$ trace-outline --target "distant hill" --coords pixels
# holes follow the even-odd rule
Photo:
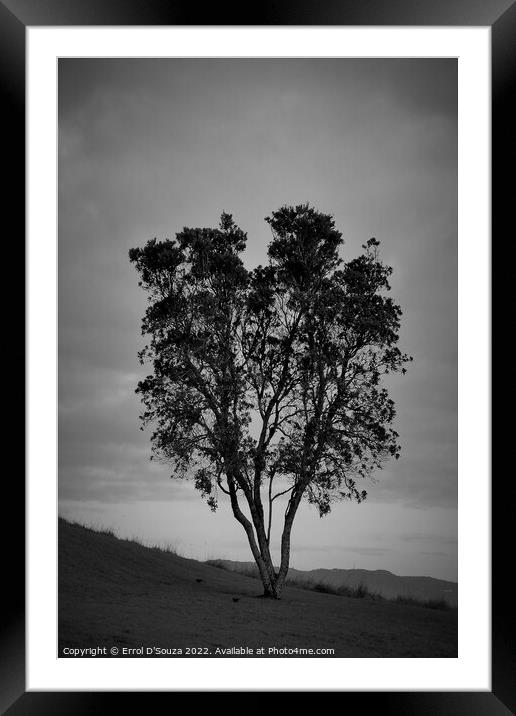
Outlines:
[[[366,586],[369,592],[376,593],[386,598],[407,597],[423,601],[444,599],[450,606],[457,606],[458,590],[458,583],[424,576],[400,576],[385,570],[343,569],[329,569],[299,570],[291,568],[288,573],[289,579],[300,583],[326,584],[336,587],[344,586],[351,587]],[[248,573],[256,568],[254,562],[242,562],[227,560],[216,560],[227,569],[232,571]]]
[[[150,548],[133,541],[120,539],[107,532],[100,532],[60,519],[58,539],[58,640],[60,657],[66,657],[65,649],[105,649],[118,648],[117,656],[182,657],[307,656],[298,649],[327,650],[315,652],[311,656],[334,657],[457,657],[457,611],[431,609],[392,602],[352,598],[287,587],[280,601],[261,598],[262,588],[256,579],[181,557],[158,548]],[[268,654],[268,649],[295,650],[290,652]],[[255,650],[245,654],[234,650],[243,647]],[[188,648],[203,649],[203,653],[187,652]],[[266,649],[263,655],[255,651],[260,648]]]

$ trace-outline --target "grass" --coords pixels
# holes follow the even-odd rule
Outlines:
[[[151,550],[156,550],[160,552],[172,554],[178,556],[182,556],[173,542],[166,541],[160,542],[156,542],[149,540],[142,539],[134,535],[130,537],[122,537],[112,528],[104,526],[98,523],[91,523],[93,522],[84,523],[59,517],[60,526],[68,525],[88,530],[97,534],[115,538],[121,542],[125,542],[138,545],[143,546]]]
[[[355,586],[343,585],[333,585],[322,581],[293,577],[286,580],[287,585],[302,589],[356,599],[365,599],[379,601],[391,602],[430,609],[445,610],[455,610],[445,599],[420,599],[411,596],[401,595],[394,597],[387,597],[372,591],[362,582]],[[242,574],[255,579],[260,579],[259,573],[256,566],[243,564],[238,566],[238,570],[232,569],[222,559],[212,559],[205,562],[213,566],[228,571]]]
[[[451,606],[445,599],[433,599],[421,600],[410,596],[400,595],[393,600],[397,603],[401,604],[418,606],[422,606],[429,609],[446,610],[456,610],[456,607]]]
[[[365,598],[360,599],[288,585],[280,601],[261,599],[262,588],[255,578],[182,557],[161,546],[148,547],[129,539],[119,539],[109,530],[94,530],[60,519],[59,523],[58,600],[58,634],[59,656],[64,657],[63,648],[112,647],[132,649],[145,647],[169,649],[160,656],[187,657],[186,648],[201,647],[209,651],[202,656],[233,658],[237,655],[216,653],[216,649],[244,646],[255,650],[259,647],[333,649],[332,654],[320,654],[323,658],[392,657],[457,657],[457,613],[422,608],[414,605]],[[171,649],[181,649],[182,653],[169,653]]]

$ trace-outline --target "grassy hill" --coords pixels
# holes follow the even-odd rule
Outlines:
[[[59,656],[67,648],[108,647],[117,646],[121,657],[123,648],[145,648],[181,649],[182,653],[150,653],[149,656],[187,656],[186,647],[207,649],[205,656],[243,656],[238,653],[216,653],[216,649],[230,649],[234,647],[265,648],[264,656],[282,656],[268,653],[269,648],[334,649],[323,657],[457,657],[457,611],[442,611],[396,603],[349,598],[288,587],[281,601],[260,598],[260,585],[255,579],[116,537],[106,532],[99,532],[59,519]],[[128,656],[143,656],[134,652]]]

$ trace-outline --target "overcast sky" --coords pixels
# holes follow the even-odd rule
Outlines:
[[[309,505],[299,511],[293,531],[292,566],[302,569],[321,567],[358,567],[457,579],[457,73],[455,60],[244,59],[82,60],[59,60],[59,514],[91,524],[114,527],[119,534],[174,545],[184,556],[251,560],[245,535],[224,501],[215,515],[188,482],[171,481],[168,467],[150,462],[150,433],[139,431],[139,399],[133,392],[140,377],[149,371],[138,364],[137,353],[143,344],[139,324],[147,303],[127,251],[151,239],[172,237],[185,226],[215,226],[224,210],[249,234],[244,260],[249,268],[265,261],[270,229],[263,219],[281,205],[306,202],[333,216],[345,242],[341,255],[346,261],[357,255],[369,237],[381,240],[381,259],[393,266],[392,293],[403,309],[400,348],[415,357],[406,376],[391,378],[389,386],[397,407],[402,456],[377,473],[378,482],[363,484],[369,495],[365,504],[341,503],[322,521]]]

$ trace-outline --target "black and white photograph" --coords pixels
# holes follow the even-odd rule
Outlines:
[[[497,368],[491,338],[509,303],[502,295],[512,223],[512,157],[515,0],[423,2],[266,3],[234,7],[163,1],[0,0],[0,88],[5,164],[3,190],[7,243],[25,267],[25,293],[13,305],[25,314],[5,332],[23,381],[7,372],[24,429],[11,419],[13,438],[25,433],[25,466],[5,473],[4,545],[11,564],[4,580],[0,666],[0,711],[10,716],[99,714],[143,701],[147,710],[175,704],[176,692],[198,692],[214,703],[210,692],[338,692],[345,708],[377,710],[386,715],[507,716],[516,710],[513,601],[507,570],[512,558],[512,484],[507,467],[510,422],[496,404],[492,376],[508,385],[506,366]]]
[[[58,657],[187,657],[456,658],[458,606],[457,493],[457,58],[311,58],[66,58],[58,60]]]

